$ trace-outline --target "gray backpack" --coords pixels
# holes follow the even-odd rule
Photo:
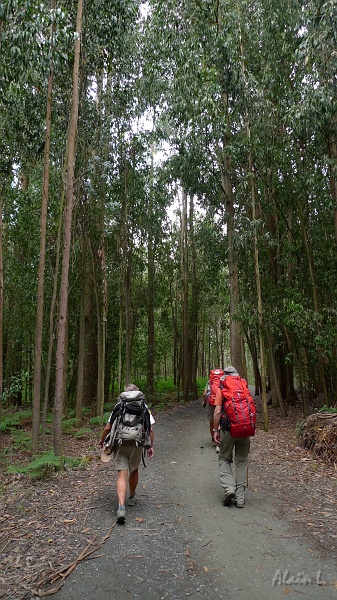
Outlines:
[[[122,392],[119,397],[120,404],[118,413],[116,417],[117,423],[111,425],[114,430],[114,440],[110,439],[110,443],[132,445],[146,449],[151,448],[150,433],[150,416],[149,411],[146,405],[145,398],[142,391],[134,391]]]

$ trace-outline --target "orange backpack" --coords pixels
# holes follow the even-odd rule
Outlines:
[[[220,379],[224,376],[224,372],[221,368],[217,368],[210,371],[209,378],[206,395],[207,401],[212,407],[215,402],[215,396],[220,384]]]
[[[236,438],[254,436],[256,428],[256,405],[249,391],[246,380],[238,376],[232,376],[228,375],[221,378],[220,383],[220,387],[223,401],[222,408],[221,425],[223,430],[229,430],[232,437]]]

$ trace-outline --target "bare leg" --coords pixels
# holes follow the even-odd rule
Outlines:
[[[117,490],[118,502],[119,506],[124,506],[125,504],[127,481],[128,469],[118,470],[117,486]]]
[[[129,490],[131,498],[133,495],[134,497],[135,492],[138,482],[139,475],[138,468],[129,474]]]

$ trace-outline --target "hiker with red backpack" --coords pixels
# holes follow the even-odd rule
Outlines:
[[[245,501],[245,493],[247,473],[248,456],[250,445],[250,437],[255,434],[256,422],[256,410],[255,403],[249,391],[246,380],[242,378],[233,366],[227,366],[221,381],[215,399],[214,422],[214,439],[220,445],[219,460],[219,470],[220,482],[224,491],[224,497],[223,504],[229,507],[234,499],[237,508],[243,508]],[[235,479],[232,471],[233,453],[235,468]]]
[[[212,440],[212,447],[216,447],[216,452],[219,453],[221,449],[214,439],[214,418],[215,400],[216,394],[220,384],[220,378],[224,376],[224,371],[219,368],[210,370],[209,379],[207,385],[203,394],[203,405],[207,412],[207,416],[209,421],[210,432]]]

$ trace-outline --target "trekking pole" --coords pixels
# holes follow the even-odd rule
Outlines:
[[[206,406],[204,406],[204,410],[202,428],[202,436],[201,441],[200,448],[204,448],[204,436],[205,424],[206,410]]]

